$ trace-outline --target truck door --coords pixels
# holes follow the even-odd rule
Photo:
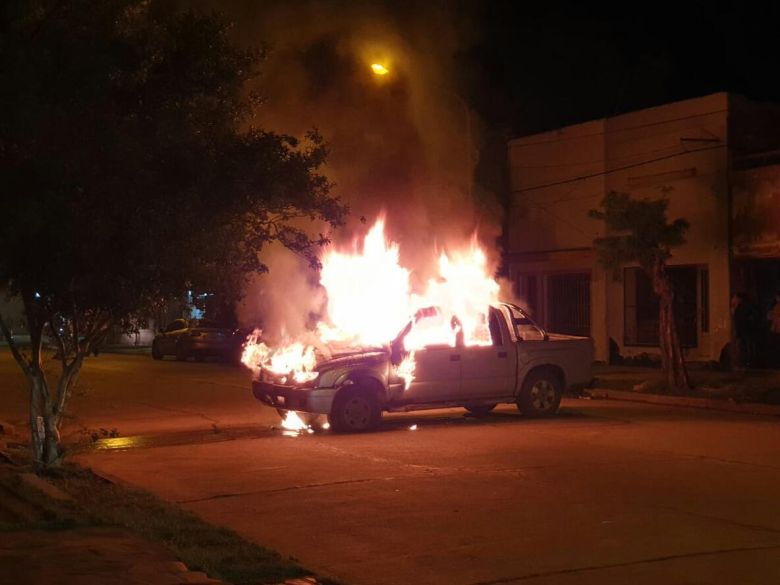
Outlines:
[[[408,390],[405,391],[405,397],[414,402],[421,403],[456,400],[460,389],[461,367],[461,348],[446,346],[428,346],[415,352],[415,363],[414,378]]]
[[[516,351],[504,319],[499,311],[492,307],[489,311],[489,326],[492,342],[491,346],[478,346],[464,347],[460,357],[462,362],[460,395],[462,400],[483,399],[512,396],[514,394],[516,374]]]
[[[461,347],[457,347],[456,337],[453,330],[451,343],[442,343],[442,332],[449,333],[449,325],[443,315],[436,310],[420,311],[412,330],[408,332],[404,341],[406,349],[417,348],[414,353],[415,368],[414,377],[410,386],[404,393],[405,399],[411,402],[422,403],[456,400],[460,389],[461,367]]]

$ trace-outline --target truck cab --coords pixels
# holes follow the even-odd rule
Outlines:
[[[465,345],[457,322],[452,323],[452,341],[446,344],[415,344],[413,377],[405,379],[398,367],[411,352],[405,350],[405,337],[426,329],[426,320],[442,319],[442,315],[434,309],[420,310],[388,346],[338,355],[317,363],[317,378],[300,385],[281,383],[277,377],[265,372],[253,384],[254,395],[265,404],[284,410],[327,415],[332,428],[337,431],[363,431],[372,429],[378,424],[383,411],[406,411],[461,406],[476,414],[484,415],[501,403],[515,403],[524,415],[536,417],[556,414],[564,390],[585,386],[592,378],[593,345],[589,338],[550,334],[538,325],[518,306],[508,303],[501,303],[490,307],[487,314],[489,337],[478,344]]]

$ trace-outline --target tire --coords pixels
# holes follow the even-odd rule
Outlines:
[[[520,394],[517,401],[517,406],[521,413],[527,416],[537,418],[552,416],[557,413],[560,404],[562,393],[562,384],[559,376],[554,371],[544,369],[531,372],[525,380]]]
[[[472,404],[470,405],[464,405],[464,407],[467,411],[475,416],[485,416],[489,414],[498,404]]]
[[[158,342],[154,341],[152,345],[151,352],[152,358],[155,360],[162,360],[164,356],[164,354],[160,352],[159,346]]]
[[[176,347],[176,361],[186,361],[189,357],[188,353],[180,342]]]
[[[331,427],[335,432],[346,433],[354,433],[365,432],[375,429],[381,419],[381,409],[376,394],[371,387],[359,386],[354,386],[343,390],[337,394],[328,418]]]

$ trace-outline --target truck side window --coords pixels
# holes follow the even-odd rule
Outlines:
[[[494,309],[490,309],[488,325],[492,341],[493,346],[500,346],[504,345],[502,337],[501,328],[498,319],[496,311]]]
[[[545,338],[542,332],[525,314],[515,308],[511,308],[510,312],[515,335],[518,340],[529,341],[539,341],[545,339]]]

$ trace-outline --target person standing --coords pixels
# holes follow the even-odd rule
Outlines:
[[[744,292],[740,292],[733,295],[731,304],[733,319],[733,326],[735,341],[734,366],[738,368],[754,367],[756,355],[756,340],[758,329],[757,309],[748,299]]]

